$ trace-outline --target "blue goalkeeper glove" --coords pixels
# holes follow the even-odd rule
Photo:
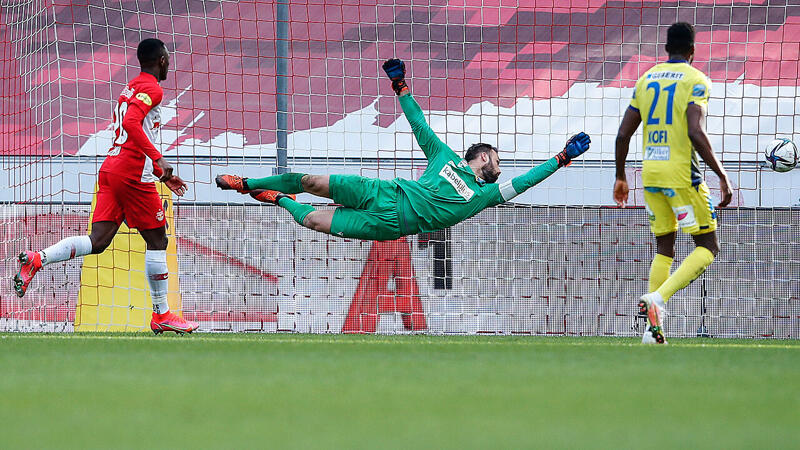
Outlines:
[[[589,149],[591,140],[589,136],[583,132],[573,135],[567,142],[564,149],[555,156],[558,162],[559,167],[563,167],[569,165],[573,159],[581,155]]]
[[[408,87],[405,81],[405,65],[403,61],[399,59],[389,59],[383,63],[382,67],[386,74],[392,81],[392,88],[398,96],[405,91],[408,91]]]

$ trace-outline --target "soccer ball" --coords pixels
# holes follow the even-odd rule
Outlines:
[[[782,138],[773,140],[766,145],[765,152],[765,159],[769,167],[773,170],[779,172],[787,172],[796,166],[798,162],[798,150],[796,145],[789,139]]]

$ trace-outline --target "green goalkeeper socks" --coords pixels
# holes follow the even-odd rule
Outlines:
[[[278,200],[277,204],[288,211],[293,217],[298,224],[303,225],[303,220],[307,215],[315,210],[312,206],[299,203],[288,197],[283,197]],[[270,178],[277,178],[275,177],[267,177]]]
[[[259,189],[265,189],[277,191],[288,194],[295,194],[304,192],[301,180],[305,174],[299,173],[284,173],[284,174],[260,178],[247,178],[247,187],[252,190]]]

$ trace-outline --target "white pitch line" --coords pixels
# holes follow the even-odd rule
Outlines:
[[[636,342],[602,342],[598,341],[580,342],[565,342],[556,337],[533,337],[529,339],[517,339],[504,341],[502,337],[492,340],[451,341],[432,338],[403,341],[379,338],[359,339],[321,339],[317,336],[289,338],[285,337],[277,338],[271,336],[262,338],[221,337],[202,334],[196,337],[186,336],[173,338],[179,340],[167,340],[161,337],[148,336],[144,332],[142,336],[105,336],[58,334],[36,335],[18,335],[12,334],[0,335],[0,341],[10,339],[71,340],[126,340],[130,341],[145,340],[162,343],[167,342],[201,343],[205,342],[224,343],[230,342],[239,343],[311,344],[315,343],[328,344],[335,344],[402,345],[426,344],[433,345],[487,345],[510,346],[525,346],[622,347],[657,348],[656,346],[646,346]],[[754,343],[750,344],[717,342],[713,343],[673,343],[664,348],[740,348],[783,349],[800,350],[800,345]]]

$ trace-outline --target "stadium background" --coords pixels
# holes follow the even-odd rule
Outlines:
[[[176,202],[175,219],[184,314],[215,330],[566,334],[635,335],[634,300],[644,290],[653,247],[642,209],[612,210],[613,138],[637,77],[662,57],[665,28],[678,19],[694,23],[698,28],[696,65],[714,80],[707,127],[714,147],[730,173],[735,189],[733,208],[720,211],[722,252],[709,271],[670,302],[669,335],[798,337],[800,333],[800,209],[800,174],[776,174],[761,167],[761,148],[776,135],[800,140],[799,94],[800,7],[789,2],[640,2],[509,2],[329,2],[307,3],[176,1],[145,5],[138,2],[69,2],[65,1],[3,2],[0,12],[2,167],[2,277],[9,278],[15,269],[14,256],[25,247],[41,248],[69,234],[84,233],[97,171],[110,142],[110,106],[126,82],[138,73],[134,47],[142,38],[154,35],[167,42],[172,54],[170,78],[164,84],[163,151],[190,186],[190,195]],[[284,211],[216,190],[210,182],[217,173],[272,174],[284,147],[290,170],[317,173],[355,173],[386,178],[417,176],[426,164],[378,66],[393,55],[407,60],[412,91],[428,114],[433,128],[457,151],[479,140],[499,145],[505,180],[553,154],[570,134],[582,130],[593,136],[593,146],[583,159],[517,199],[520,204],[488,210],[448,231],[381,244],[331,238],[299,228]],[[74,261],[43,271],[25,299],[17,299],[8,285],[1,287],[0,329],[71,330],[80,279],[80,263]],[[691,244],[679,241],[678,258],[684,256]],[[717,180],[706,174],[713,194]],[[289,35],[276,39],[283,24]]]

